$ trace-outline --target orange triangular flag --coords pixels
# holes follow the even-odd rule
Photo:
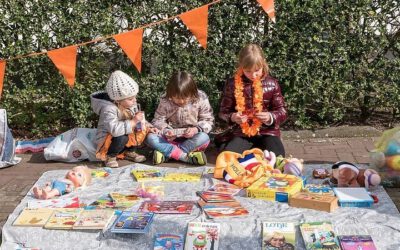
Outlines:
[[[5,74],[6,62],[7,61],[3,60],[1,61],[0,62],[0,96],[1,98],[3,87],[3,82]]]
[[[207,48],[207,41],[208,19],[208,5],[203,6],[184,13],[179,15],[183,22],[189,29],[197,39],[203,48]]]
[[[73,88],[75,80],[76,62],[77,50],[77,46],[73,45],[75,46],[70,46],[62,48],[49,51],[47,53],[48,56],[52,61],[66,80],[71,88]]]
[[[262,7],[272,21],[275,22],[275,13],[274,4],[274,0],[257,0],[258,2]]]
[[[131,61],[135,66],[140,73],[141,71],[141,63],[142,51],[143,29],[141,28],[128,32],[115,35],[113,37]]]

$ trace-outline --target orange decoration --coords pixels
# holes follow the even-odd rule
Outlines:
[[[77,51],[77,46],[69,46],[63,48],[52,50],[47,52],[48,57],[49,57],[64,77],[68,83],[71,88],[73,88],[75,80],[76,61]]]
[[[139,28],[132,31],[127,32],[115,35],[113,37],[131,61],[135,66],[139,72],[141,72],[141,68],[142,48],[143,32],[143,28]]]
[[[5,72],[6,65],[6,61],[2,60],[4,61],[0,61],[0,96],[1,98],[3,87],[3,83]]]
[[[263,9],[268,15],[270,19],[274,22],[275,22],[275,13],[274,4],[274,0],[257,0],[257,2],[261,5]]]
[[[246,111],[245,98],[243,94],[244,89],[242,77],[243,71],[241,68],[235,75],[234,79],[235,83],[235,87],[234,94],[236,101],[236,110],[241,114]],[[257,79],[253,81],[252,85],[253,89],[253,106],[255,109],[256,113],[262,112],[263,104],[262,105],[263,97],[263,93],[261,81],[258,77]],[[258,118],[254,116],[247,120],[251,120],[251,126],[248,121],[241,124],[240,125],[243,133],[249,137],[257,135],[262,124],[262,123]]]
[[[203,6],[184,13],[179,15],[183,22],[189,29],[197,39],[203,48],[206,49],[207,45],[207,41],[208,19],[208,5]]]

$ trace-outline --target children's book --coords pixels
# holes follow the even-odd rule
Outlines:
[[[152,181],[162,181],[164,177],[164,173],[158,170],[154,170],[148,169],[150,170],[132,170],[131,172],[137,181],[137,182]]]
[[[101,169],[93,169],[91,172],[92,177],[95,178],[104,178],[108,176],[109,176],[112,171],[110,168],[105,168]]]
[[[201,177],[202,177],[202,173],[194,172],[190,173],[166,173],[164,179],[163,179],[164,181],[183,182],[196,182],[200,181]]]
[[[339,204],[342,207],[371,207],[374,201],[365,188],[361,187],[347,187],[343,188],[333,188],[334,192],[338,198]]]
[[[304,188],[303,187],[303,192],[306,192],[314,194],[331,196],[335,196],[335,195],[331,186],[330,185],[318,184],[306,184]]]
[[[57,199],[41,200],[33,200],[28,202],[27,207],[30,208],[78,208],[80,207],[79,198],[77,197],[71,197],[67,198],[62,196],[61,197]]]
[[[71,208],[58,208],[60,209],[55,209],[47,222],[44,226],[44,228],[51,229],[72,229],[78,217],[82,210],[83,209]]]
[[[215,184],[209,188],[208,189],[207,191],[210,191],[224,194],[231,195],[233,195],[232,196],[240,192],[241,188],[237,186],[233,185],[229,183],[218,183],[216,184]]]
[[[73,226],[73,229],[104,229],[108,224],[112,218],[114,214],[114,210],[85,210],[80,213],[80,214],[77,220]]]
[[[111,228],[111,232],[114,233],[147,233],[149,230],[151,223],[153,219],[154,213],[147,213],[127,211],[123,211],[115,221]]]
[[[377,249],[370,235],[340,235],[342,236],[338,236],[338,237],[342,250],[377,250]]]
[[[138,211],[143,212],[149,212],[161,214],[189,214],[193,211],[194,201],[144,201],[141,205]]]
[[[202,222],[190,222],[188,225],[184,250],[203,249],[212,249],[217,250],[218,248],[220,237],[220,224],[216,223]]]
[[[332,225],[331,222],[309,222],[307,223],[301,223],[300,226],[301,233],[307,250],[323,250],[325,249],[340,250],[340,246]]]
[[[209,191],[197,191],[196,193],[206,202],[227,202],[236,201],[233,197],[232,195],[215,192]]]
[[[179,234],[158,233],[157,233],[155,236],[154,245],[154,250],[183,250],[184,242],[184,236]]]
[[[115,202],[113,200],[109,194],[107,194],[98,198],[98,199],[87,206],[86,205],[85,209],[117,209],[122,210],[126,208],[124,207],[117,207]]]
[[[140,201],[140,197],[138,195],[134,194],[124,194],[116,192],[112,192],[111,194],[110,192],[110,197],[112,198],[115,203],[116,207],[125,208],[129,208],[133,206],[136,203]]]
[[[24,208],[24,209],[13,223],[14,226],[25,226],[40,227],[44,226],[50,217],[53,212],[53,210],[48,208]]]
[[[212,218],[231,217],[236,217],[245,216],[249,214],[248,210],[242,206],[239,202],[236,201],[232,202],[206,203],[204,200],[200,200],[198,203],[203,210],[209,218],[214,219]]]
[[[296,235],[295,224],[291,222],[285,222],[270,221],[266,222],[262,222],[262,249],[265,250],[288,249],[295,249],[296,238],[295,237]]]

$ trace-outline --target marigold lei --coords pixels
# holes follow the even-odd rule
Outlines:
[[[239,69],[234,78],[235,80],[235,89],[234,94],[236,101],[236,110],[241,114],[246,111],[245,98],[243,94],[244,87],[242,77],[243,73],[243,69]],[[253,89],[253,106],[256,113],[262,112],[263,105],[263,93],[261,81],[258,77],[257,79],[253,81],[252,85]],[[262,123],[257,117],[253,116],[248,119],[248,121],[240,124],[243,133],[249,137],[254,136],[258,133]]]

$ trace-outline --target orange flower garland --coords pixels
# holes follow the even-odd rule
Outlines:
[[[235,89],[234,94],[236,101],[236,110],[242,114],[246,109],[245,102],[245,98],[243,94],[244,87],[242,78],[243,72],[241,68],[235,75],[234,79],[235,81]],[[256,80],[254,80],[252,85],[253,89],[253,106],[255,109],[256,113],[262,112],[263,91],[261,81],[258,77]],[[262,123],[257,117],[254,116],[250,118],[251,124],[250,126],[249,121],[240,124],[243,133],[249,137],[254,136],[258,133]]]

